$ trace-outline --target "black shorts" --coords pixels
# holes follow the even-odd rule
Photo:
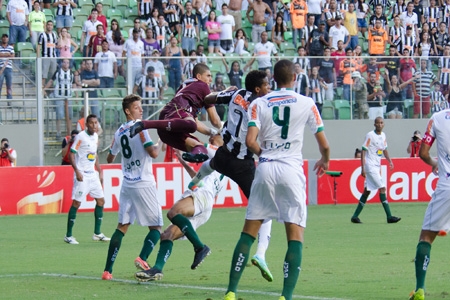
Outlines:
[[[224,175],[228,177],[237,183],[247,198],[249,197],[252,183],[254,178],[255,172],[255,162],[253,158],[240,159],[226,149],[224,145],[217,150],[213,160],[215,170]]]
[[[43,0],[42,2],[46,4],[50,4],[54,2],[51,0]],[[34,1],[33,2],[34,4]]]
[[[220,47],[226,51],[230,51],[232,47],[233,43],[233,41],[231,40],[221,40],[220,43]]]

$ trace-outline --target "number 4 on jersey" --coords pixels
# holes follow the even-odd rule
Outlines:
[[[290,112],[290,107],[284,107],[283,114],[285,119],[281,120],[279,116],[279,112],[280,108],[278,106],[274,106],[276,107],[273,107],[272,118],[274,123],[279,126],[282,127],[281,130],[281,138],[283,139],[287,139],[288,135],[289,126]]]

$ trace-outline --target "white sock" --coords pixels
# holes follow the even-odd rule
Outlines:
[[[191,184],[192,182],[195,186],[199,182],[205,177],[210,174],[215,170],[210,167],[210,163],[211,159],[210,159],[206,161],[205,161],[200,168],[197,174],[191,179]]]
[[[265,220],[264,220],[258,233],[258,241],[257,250],[255,255],[257,255],[264,260],[265,260],[265,253],[269,245],[271,234],[271,229],[272,221],[271,219],[267,219]]]

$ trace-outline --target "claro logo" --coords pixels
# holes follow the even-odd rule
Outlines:
[[[431,172],[427,175],[426,171],[414,172],[394,171],[389,171],[389,178],[387,174],[388,166],[382,164],[381,169],[381,176],[386,184],[388,199],[393,201],[398,200],[419,200],[419,197],[427,196],[429,199],[434,191],[435,181],[439,178]],[[352,195],[359,200],[365,186],[356,183],[362,181],[361,172],[361,167],[357,167],[353,172],[350,179],[350,188]],[[376,196],[377,192],[373,191],[369,196],[369,200]]]

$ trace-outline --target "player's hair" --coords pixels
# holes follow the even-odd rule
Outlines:
[[[197,74],[202,74],[209,70],[209,68],[206,64],[202,63],[198,63],[194,66],[193,71],[193,76],[195,79]]]
[[[98,119],[97,115],[93,114],[91,114],[87,116],[86,120],[86,124],[89,123],[90,119],[95,119],[93,118]]]
[[[140,96],[135,94],[130,94],[123,98],[122,104],[122,108],[125,115],[127,115],[126,114],[125,110],[130,108],[130,107],[133,102],[140,101],[142,100]]]
[[[257,87],[261,87],[264,83],[264,79],[268,77],[267,76],[266,72],[259,70],[251,70],[247,75],[245,80],[245,84],[246,90],[250,91],[253,93]]]
[[[293,62],[289,60],[284,59],[277,62],[274,67],[274,71],[273,76],[278,85],[284,85],[289,84],[292,80],[294,76],[295,72],[294,64]]]

